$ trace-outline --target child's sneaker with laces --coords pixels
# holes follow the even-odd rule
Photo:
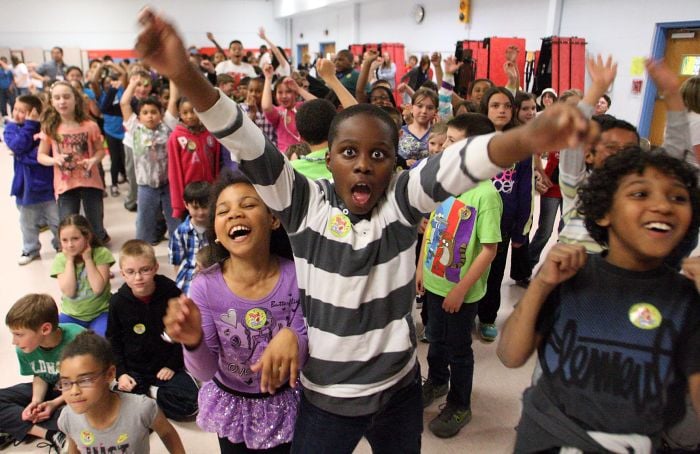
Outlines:
[[[33,254],[26,253],[22,253],[22,254],[18,260],[18,264],[21,266],[26,265],[30,263],[34,260],[39,258],[40,257],[39,253],[31,253]]]
[[[469,423],[472,417],[472,413],[470,409],[461,409],[448,401],[441,409],[441,411],[437,417],[430,421],[429,426],[430,431],[436,436],[440,438],[449,438],[457,435],[464,426]]]
[[[484,323],[480,323],[479,328],[479,334],[482,341],[489,343],[495,341],[498,334],[498,330],[495,324]]]

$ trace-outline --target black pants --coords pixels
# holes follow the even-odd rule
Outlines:
[[[122,139],[118,139],[106,134],[105,135],[110,155],[111,164],[110,168],[111,182],[111,186],[117,186],[119,173],[125,177],[126,177],[124,150]]]
[[[0,389],[0,432],[5,432],[10,434],[15,440],[22,441],[26,437],[27,433],[34,425],[32,422],[22,420],[22,412],[32,400],[32,383],[23,383],[8,388]],[[51,430],[58,430],[57,421],[63,407],[60,407],[54,411],[49,419],[36,425]],[[61,394],[49,386],[45,399],[45,401],[54,399]]]
[[[510,242],[509,236],[502,236],[503,240],[498,244],[496,256],[491,264],[490,270],[487,282],[487,290],[485,295],[478,303],[478,316],[481,323],[491,324],[495,323],[500,306],[501,296],[501,285],[504,274]]]
[[[218,437],[221,454],[245,454],[249,453],[274,454],[286,454],[291,452],[291,443],[287,443],[276,446],[272,448],[260,450],[249,449],[244,443],[232,443],[226,438]]]
[[[166,417],[177,421],[189,419],[197,413],[198,409],[198,388],[196,383],[192,377],[184,371],[179,371],[169,380],[165,381],[157,379],[154,375],[143,375],[131,372],[128,373],[137,383],[136,387],[131,391],[136,394],[149,394],[149,386],[157,386],[158,388],[156,399],[157,404],[163,411]]]
[[[531,278],[532,270],[529,255],[529,238],[520,248],[511,247],[511,260],[510,277],[515,281],[519,281]]]

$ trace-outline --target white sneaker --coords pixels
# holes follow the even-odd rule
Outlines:
[[[21,266],[26,265],[30,263],[41,256],[38,253],[34,254],[27,254],[23,253],[18,260],[18,264]]]

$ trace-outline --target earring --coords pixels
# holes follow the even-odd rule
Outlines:
[[[221,244],[221,241],[217,238],[213,241],[217,244]]]

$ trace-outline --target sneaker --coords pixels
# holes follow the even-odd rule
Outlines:
[[[107,246],[111,241],[111,236],[110,238],[109,234],[106,234],[104,238],[102,240],[102,244],[103,246]]]
[[[448,384],[436,385],[431,379],[427,379],[422,386],[423,407],[427,408],[435,399],[445,395],[448,393]]]
[[[120,194],[120,192],[117,186],[115,185],[114,185],[110,187],[110,195],[113,197],[118,197]]]
[[[430,431],[436,436],[440,438],[449,438],[457,435],[464,426],[469,423],[472,417],[472,413],[470,409],[460,409],[453,404],[448,402],[442,407],[440,412],[437,417],[430,421],[429,426]]]
[[[55,452],[56,454],[60,454],[67,453],[68,450],[65,433],[58,431],[50,431],[49,430],[50,434],[47,433],[47,438],[46,442],[41,442],[37,444],[37,448],[49,448],[49,453]]]
[[[40,257],[39,253],[30,254],[24,253],[22,253],[22,254],[18,260],[18,264],[21,266],[26,265],[30,263],[34,260]]]
[[[126,203],[125,202],[124,207],[127,211],[134,212],[138,211],[137,210],[137,205],[136,203],[130,204]]]
[[[479,334],[482,341],[490,343],[494,341],[498,334],[498,330],[495,324],[483,323],[479,323]]]
[[[0,432],[0,450],[2,450],[14,444],[14,438],[8,433]]]

